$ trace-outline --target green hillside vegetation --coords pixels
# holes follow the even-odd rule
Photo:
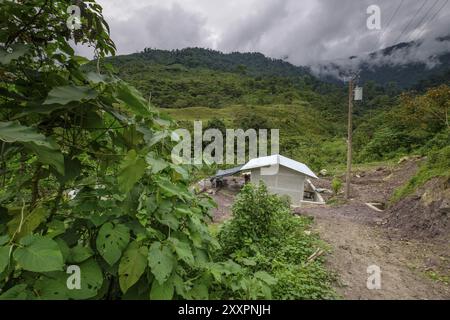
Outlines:
[[[179,126],[192,130],[193,121],[202,120],[205,128],[218,127],[211,125],[218,120],[228,128],[239,128],[246,129],[258,127],[255,125],[249,126],[247,122],[251,119],[264,128],[280,128],[280,153],[308,164],[315,170],[319,170],[345,162],[346,150],[346,141],[340,133],[343,131],[343,126],[333,122],[325,120],[320,112],[308,105],[297,104],[297,105],[253,106],[231,106],[218,109],[205,108],[169,109],[160,109],[179,121]]]
[[[375,161],[384,161],[412,154],[426,156],[427,160],[416,175],[404,186],[397,191],[392,200],[394,202],[412,193],[418,188],[434,177],[450,178],[450,127],[449,123],[450,101],[450,86],[441,84],[439,87],[431,88],[423,94],[406,93],[401,96],[397,105],[390,109],[384,110],[370,117],[355,130],[355,147],[357,151],[357,161],[361,163]]]
[[[267,58],[259,54],[227,54],[205,49],[194,48],[171,51],[146,49],[141,53],[109,59],[119,75],[132,83],[155,105],[178,121],[180,127],[191,129],[195,120],[202,120],[207,128],[214,124],[229,128],[250,128],[248,119],[253,118],[253,127],[280,128],[281,153],[308,164],[313,170],[327,169],[333,171],[345,164],[346,150],[346,131],[347,87],[322,83],[307,73],[307,69],[289,66],[286,62]],[[435,76],[416,85],[421,91],[401,91],[394,81],[382,86],[373,81],[363,83],[364,101],[354,103],[354,140],[355,162],[360,164],[383,161],[391,161],[412,153],[427,155],[434,137],[446,130],[445,113],[438,115],[440,110],[445,110],[446,86],[426,88],[424,84],[446,83],[449,78],[442,74],[439,79]]]

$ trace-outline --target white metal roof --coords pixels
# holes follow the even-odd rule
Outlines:
[[[319,179],[314,173],[308,166],[304,164],[288,158],[281,155],[273,155],[271,156],[256,158],[251,160],[241,168],[241,171],[270,166],[273,165],[280,165],[288,168],[303,174],[312,178]]]

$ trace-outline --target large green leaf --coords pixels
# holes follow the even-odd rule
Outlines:
[[[5,292],[0,295],[0,300],[25,300],[27,299],[29,295],[29,291],[27,289],[27,285],[25,284],[20,284],[11,288]]]
[[[104,281],[101,269],[97,262],[93,259],[90,259],[79,265],[80,270],[80,288],[69,289],[68,284],[72,275],[65,272],[57,272],[48,274],[37,281],[35,285],[35,289],[40,299],[49,300],[62,300],[73,299],[77,300],[88,299],[96,296]]]
[[[39,299],[46,300],[69,300],[69,294],[66,282],[69,275],[64,272],[58,272],[55,274],[51,274],[51,277],[43,277],[37,281],[34,285],[34,290],[37,294]]]
[[[37,207],[31,212],[24,212],[23,217],[22,213],[16,214],[13,219],[8,222],[7,226],[9,235],[12,236],[15,234],[15,238],[19,239],[26,235],[31,234],[39,225],[45,221],[48,215],[48,211],[43,207]],[[20,230],[18,229],[20,225]]]
[[[24,270],[36,272],[46,272],[62,270],[64,263],[62,254],[57,243],[50,239],[40,236],[34,235],[30,235],[21,239],[20,244],[21,246],[14,251],[13,256],[16,261]]]
[[[123,160],[120,166],[120,171],[118,175],[119,188],[121,192],[126,193],[130,191],[136,182],[140,180],[145,172],[147,166],[145,160],[139,157],[138,156],[135,150],[130,150]]]
[[[157,281],[153,281],[150,294],[150,299],[153,300],[170,300],[173,298],[174,290],[174,285],[171,283],[167,283],[161,284]]]
[[[7,246],[0,247],[0,274],[5,270],[9,263],[9,255],[11,246],[7,245]]]
[[[64,156],[58,149],[58,147],[53,142],[50,147],[37,145],[34,143],[24,143],[24,146],[28,149],[36,153],[40,162],[53,166],[59,174],[64,176],[65,174]]]
[[[46,100],[43,104],[45,105],[52,104],[56,104],[65,105],[71,102],[75,101],[90,100],[96,98],[98,94],[96,91],[88,87],[70,85],[68,86],[63,86],[54,88],[50,91]]]
[[[147,165],[148,163],[151,167],[152,173],[155,174],[156,174],[162,171],[169,166],[169,163],[162,159],[158,159],[154,152],[151,152],[147,154],[146,159]]]
[[[81,278],[81,290],[69,290],[69,298],[79,300],[84,299],[88,299],[96,296],[98,292],[102,286],[104,280],[102,271],[98,263],[92,258],[80,264]]]
[[[5,236],[0,236],[0,246],[2,246],[8,242],[10,238],[8,235],[3,235]]]
[[[0,140],[11,143],[16,142],[23,143],[26,148],[37,154],[40,162],[51,165],[60,173],[64,175],[64,158],[57,145],[53,141],[42,134],[38,133],[34,128],[23,126],[17,121],[11,122],[0,122]]]
[[[270,285],[275,285],[277,282],[276,278],[272,277],[271,275],[266,272],[262,271],[259,271],[254,274],[254,277],[263,281],[267,284]]]
[[[70,249],[69,255],[67,261],[70,263],[80,263],[88,259],[93,256],[94,253],[90,247],[83,246],[79,244],[74,247]]]
[[[51,147],[51,146],[47,139],[44,135],[39,133],[35,129],[26,126],[22,126],[19,122],[15,121],[10,121],[6,122],[0,122],[0,140],[10,143],[17,142],[33,142],[37,144],[37,145]]]
[[[139,115],[146,116],[151,115],[149,107],[145,100],[143,99],[141,94],[133,87],[126,84],[122,82],[121,84],[117,86],[117,98],[124,102],[128,106],[130,110]]]
[[[171,196],[176,196],[181,194],[183,190],[180,187],[173,183],[168,179],[164,178],[161,178],[157,180],[157,183],[158,185],[166,195]]]
[[[136,242],[132,242],[124,253],[119,265],[119,283],[123,293],[126,293],[140,278],[144,272],[147,266],[148,247],[142,247]]]
[[[149,251],[148,258],[148,262],[152,272],[158,282],[162,285],[168,279],[171,274],[176,262],[176,260],[170,248],[164,245],[159,242],[154,242],[151,246]]]
[[[114,265],[120,258],[124,249],[125,249],[129,242],[130,238],[129,228],[122,224],[115,224],[108,222],[103,225],[100,229],[96,241],[97,249],[101,255],[110,266]]]
[[[171,243],[172,243],[176,253],[179,258],[187,263],[187,264],[192,266],[194,263],[194,257],[190,246],[189,243],[180,241],[176,238],[172,237],[173,238],[170,238]]]

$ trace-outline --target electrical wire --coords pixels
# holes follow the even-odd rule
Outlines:
[[[439,13],[443,10],[446,5],[448,4],[449,0],[446,0],[445,2],[431,18],[430,20],[423,25],[422,30],[418,35],[417,39],[418,38],[420,38],[425,31],[425,27],[437,17]]]
[[[379,38],[378,45],[381,42],[382,38],[388,29],[391,23],[398,12],[402,6],[404,2],[404,0],[401,0],[400,4],[399,5],[391,17],[387,25],[384,29]]]
[[[436,0],[431,7],[430,7],[422,18],[413,30],[409,37],[409,41],[413,40],[413,36],[421,25],[422,23],[428,15],[439,2],[441,0]]]
[[[394,42],[394,44],[398,44],[400,42],[398,42],[404,34],[405,32],[409,27],[414,20],[423,8],[427,2],[428,1],[424,1],[424,2],[413,17],[405,27],[397,38]]]

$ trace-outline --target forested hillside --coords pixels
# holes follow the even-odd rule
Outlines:
[[[305,69],[290,65],[286,62],[266,58],[260,54],[225,54],[215,51],[196,48],[183,50],[169,51],[145,49],[142,53],[108,59],[119,75],[133,84],[155,105],[171,115],[184,127],[191,128],[194,120],[203,120],[207,127],[215,126],[250,129],[249,123],[262,127],[281,129],[281,153],[309,164],[315,170],[335,168],[344,164],[346,155],[346,117],[348,90],[345,85],[321,82]],[[354,103],[355,161],[359,163],[397,159],[409,154],[427,155],[432,150],[450,144],[448,133],[448,86],[444,85],[449,81],[447,54],[443,55],[439,66],[429,72],[422,70],[426,66],[394,66],[363,69],[360,81],[364,91],[364,101]],[[388,55],[405,46],[401,45],[382,50],[384,55]],[[401,89],[406,85],[395,80],[399,78],[409,80],[410,89]],[[421,81],[414,74],[420,74]]]
[[[421,42],[410,42],[406,43],[400,43],[364,56],[354,56],[347,59],[341,59],[335,62],[322,63],[318,64],[313,67],[314,71],[321,80],[332,83],[338,83],[342,84],[345,76],[348,75],[348,70],[359,71],[360,78],[363,82],[372,81],[381,86],[395,88],[402,90],[414,89],[422,91],[439,84],[449,84],[450,62],[450,54],[448,51],[433,55],[417,57],[421,50]],[[437,45],[448,45],[450,41],[450,37],[435,38]]]

